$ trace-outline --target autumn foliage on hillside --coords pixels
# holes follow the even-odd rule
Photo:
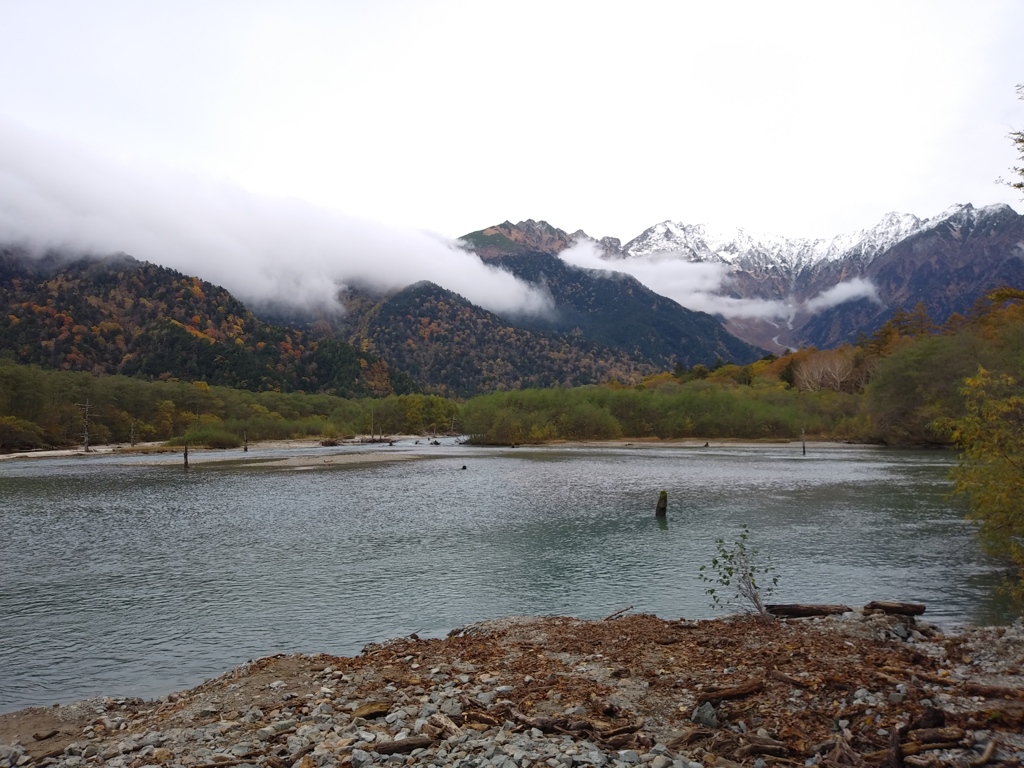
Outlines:
[[[479,443],[541,442],[556,439],[601,439],[610,437],[792,439],[805,435],[817,438],[875,442],[895,446],[949,446],[953,440],[942,424],[965,414],[964,384],[982,368],[1023,381],[1024,373],[1024,292],[1001,288],[979,301],[967,317],[956,315],[937,326],[920,304],[911,311],[898,310],[876,333],[853,344],[826,350],[806,348],[778,357],[770,354],[752,364],[677,365],[674,371],[647,376],[637,385],[613,381],[601,386],[551,392],[498,393],[471,399],[463,409],[463,422]]]
[[[614,379],[639,383],[642,376],[655,370],[651,364],[624,351],[574,339],[562,334],[530,331],[516,326],[491,313],[473,305],[459,295],[424,281],[376,302],[363,296],[349,296],[349,338],[392,362],[441,395],[466,396],[482,392],[558,386],[571,387]]]
[[[124,256],[66,262],[28,260],[8,251],[0,254],[0,349],[9,351],[18,362],[36,364],[46,368],[105,374],[139,375],[149,379],[200,381],[252,390],[330,392],[342,395],[383,395],[412,388],[408,377],[394,376],[385,362],[335,339],[311,340],[303,332],[262,323],[226,290],[191,276]]]

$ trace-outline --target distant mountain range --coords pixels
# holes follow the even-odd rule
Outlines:
[[[966,313],[978,297],[1000,285],[1024,288],[1024,218],[1005,204],[977,208],[967,204],[955,206],[927,220],[908,214],[890,213],[870,229],[826,239],[794,239],[754,234],[740,228],[722,229],[672,222],[658,223],[624,245],[611,238],[595,240],[580,232],[568,237],[568,245],[587,239],[600,250],[610,269],[628,269],[637,262],[670,261],[721,265],[727,276],[718,294],[724,299],[777,302],[781,311],[773,318],[744,317],[732,313],[725,328],[752,344],[775,350],[810,345],[824,348],[855,340],[859,334],[871,334],[897,310],[923,303],[934,320],[944,322],[952,313]],[[531,221],[517,226],[530,231]]]
[[[570,236],[544,222],[527,221],[514,225],[507,223],[463,236],[462,240],[487,263],[505,270],[524,281],[541,287],[554,301],[553,315],[518,319],[518,323],[533,329],[576,334],[597,343],[626,350],[663,368],[671,367],[676,361],[688,366],[698,363],[713,364],[717,360],[748,363],[764,355],[764,351],[742,341],[726,332],[721,323],[709,314],[690,310],[645,286],[632,276],[622,273],[611,274],[568,264],[555,255],[585,235],[581,232]]]
[[[257,317],[224,289],[186,275],[122,255],[96,260],[54,253],[42,259],[0,244],[0,353],[48,367],[209,381],[254,389],[292,389],[354,395],[409,391],[415,387],[460,396],[503,389],[639,380],[641,376],[679,364],[750,363],[770,351],[809,345],[825,348],[871,334],[899,309],[922,303],[937,323],[968,311],[980,296],[1001,284],[1024,289],[1024,218],[1005,205],[978,208],[961,204],[927,220],[907,214],[889,214],[876,227],[832,239],[798,240],[671,222],[656,224],[628,243],[562,231],[543,221],[507,222],[465,235],[463,241],[481,260],[539,288],[551,301],[552,311],[542,316],[499,316],[434,283],[420,282],[386,294],[348,285],[338,295],[347,312],[341,317],[318,317],[299,308],[261,307]],[[668,267],[676,276],[695,266],[715,279],[695,293],[715,314],[691,310],[670,296],[680,285],[657,277]],[[588,268],[573,261],[583,249],[589,252]]]

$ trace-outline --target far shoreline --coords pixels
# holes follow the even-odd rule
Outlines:
[[[640,437],[599,440],[551,440],[540,443],[486,444],[463,442],[457,446],[472,449],[550,449],[672,447],[692,449],[731,447],[752,448],[775,446],[791,446],[816,450],[887,449],[891,447],[880,443],[818,438],[804,441],[787,438],[673,438]],[[378,456],[368,461],[399,460],[415,458],[406,454],[380,455],[372,452],[383,447],[407,447],[436,439],[435,436],[413,435],[398,435],[384,440],[372,439],[368,434],[340,441],[335,445],[324,445],[323,439],[299,438],[249,442],[247,453],[253,454],[254,463],[275,462],[272,457],[260,458],[259,453],[295,449],[323,449],[322,455],[337,459],[346,457],[341,463],[354,463],[357,456]],[[0,454],[0,462],[22,459],[37,460],[60,458],[86,458],[100,456],[158,456],[183,454],[185,447],[153,441],[129,446],[121,443],[90,446],[88,452],[81,448],[38,449]],[[189,456],[201,462],[215,460],[211,458],[240,448],[227,449],[189,446]],[[339,454],[334,448],[364,448],[358,453]]]

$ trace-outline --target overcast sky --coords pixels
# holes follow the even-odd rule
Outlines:
[[[1024,4],[1018,0],[807,2],[660,2],[420,0],[330,1],[192,0],[0,0],[0,225],[3,235],[83,229],[101,246],[130,251],[188,224],[172,211],[149,210],[181,201],[197,231],[182,240],[205,239],[192,258],[209,265],[225,237],[242,251],[274,220],[272,240],[291,228],[296,209],[318,242],[356,229],[366,241],[378,227],[387,252],[409,245],[407,228],[450,251],[450,238],[506,220],[543,219],[562,229],[627,240],[662,220],[729,225],[795,237],[829,236],[872,226],[889,210],[932,216],[955,203],[1022,205],[1015,191],[993,183],[1017,161],[1007,133],[1024,126],[1024,107],[1013,88],[1024,80]],[[116,244],[117,232],[146,217],[164,218],[160,226]],[[227,225],[215,217],[231,207]]]

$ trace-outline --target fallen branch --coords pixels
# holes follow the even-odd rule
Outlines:
[[[797,678],[777,670],[772,670],[768,673],[769,677],[777,681],[791,685],[795,687],[804,688],[808,687],[810,684],[808,681]]]
[[[613,619],[633,609],[634,605],[630,605],[625,608],[619,610],[608,615],[609,616],[604,617],[603,621],[608,621]]]
[[[763,681],[754,679],[737,686],[702,691],[697,700],[699,705],[707,702],[714,703],[746,697],[763,689]]]
[[[762,736],[755,733],[747,733],[745,736],[746,740],[752,744],[775,747],[785,747],[786,745],[782,742],[767,736]]]
[[[990,698],[1009,698],[1011,699],[1024,697],[1024,689],[1017,688],[1006,686],[999,686],[980,684],[981,683],[968,682],[963,685],[962,690],[965,694]]]
[[[972,768],[979,768],[989,762],[994,755],[997,745],[995,738],[991,738],[980,756],[968,762],[968,766]]]
[[[475,710],[471,710],[463,713],[463,719],[492,727],[501,725],[501,720],[487,713]]]
[[[416,749],[429,747],[435,742],[428,736],[415,736],[388,742],[374,743],[371,747],[372,750],[382,755],[401,754],[408,754]]]
[[[642,728],[645,722],[643,718],[640,718],[632,723],[605,731],[600,733],[600,737],[607,739],[623,734],[636,732]]]
[[[670,750],[677,751],[682,747],[687,746],[696,741],[708,738],[714,735],[713,731],[701,728],[689,728],[674,739],[667,745]]]
[[[957,749],[961,749],[965,746],[959,741],[951,741],[949,742],[943,742],[921,743],[910,742],[902,745],[901,749],[903,756],[916,755],[926,751],[934,750]]]
[[[563,717],[530,717],[511,706],[506,710],[513,721],[531,728],[536,728],[545,733],[570,733],[582,731],[595,731],[593,725],[587,721],[573,721]]]
[[[308,754],[314,751],[315,745],[313,744],[307,744],[307,745],[299,749],[287,757],[287,764],[292,765]]]
[[[923,671],[918,671],[913,674],[923,681],[938,685],[949,687],[955,687],[959,685],[959,681],[949,676],[943,676]]]
[[[938,728],[928,728],[913,730],[909,732],[908,737],[912,742],[916,742],[922,744],[926,744],[946,742],[957,742],[961,740],[966,736],[966,732],[962,729],[953,727],[942,727]]]
[[[739,748],[734,752],[734,756],[738,761],[752,755],[767,755],[777,757],[784,757],[788,752],[787,748],[783,745],[756,744],[752,743],[743,746]]]

